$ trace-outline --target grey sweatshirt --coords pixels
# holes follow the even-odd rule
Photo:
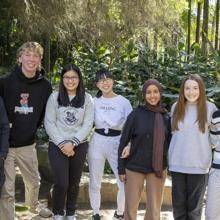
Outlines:
[[[208,173],[211,163],[211,145],[209,139],[209,127],[211,122],[211,118],[213,113],[217,108],[213,103],[207,102],[207,119],[208,121],[206,127],[205,133],[200,132],[197,121],[197,104],[186,104],[186,109],[184,121],[178,123],[178,128],[180,129],[173,132],[168,154],[169,170],[171,171],[184,173],[195,174],[203,174]],[[171,113],[171,120],[173,113],[176,103],[172,106]]]
[[[55,92],[51,94],[48,100],[46,108],[45,118],[44,122],[46,131],[49,136],[50,141],[52,141],[55,145],[59,146],[68,141],[72,141],[76,145],[77,145],[86,140],[88,135],[90,132],[93,125],[94,115],[94,104],[91,95],[86,93],[85,102],[83,106],[79,108],[68,106],[69,107],[58,106],[57,97],[59,92]]]

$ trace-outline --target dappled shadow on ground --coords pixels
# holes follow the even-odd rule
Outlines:
[[[16,211],[17,209],[16,215],[18,220],[50,220],[53,218],[40,218],[39,216],[31,214],[24,206],[24,186],[23,181],[21,175],[18,174],[16,180]],[[40,193],[39,197],[41,202],[42,202],[46,205],[48,204],[50,208],[51,206],[50,193],[51,183],[43,182],[41,184]],[[87,204],[80,204],[78,205],[77,214],[77,220],[87,220],[91,219],[92,213],[92,211],[89,205],[89,200]],[[115,203],[104,203],[106,204],[102,204],[102,210],[101,212],[102,216],[102,220],[111,220],[115,210]],[[172,218],[171,207],[166,207],[164,206],[163,208],[161,220],[172,220]],[[138,214],[138,220],[142,220],[144,215],[144,205],[140,205],[140,208]]]
[[[40,218],[39,216],[31,214],[24,205],[24,186],[22,178],[20,174],[18,174],[16,180],[16,211],[17,209],[16,215],[18,220],[52,220],[52,218]],[[41,184],[39,197],[40,201],[51,208],[51,204],[50,193],[51,183],[45,182],[43,181]],[[91,219],[92,213],[92,211],[89,205],[89,200],[87,204],[79,204],[77,210],[77,220],[87,220]],[[101,215],[102,213],[102,220],[111,220],[115,210],[115,203],[104,203],[106,204],[102,204]],[[173,220],[172,213],[172,208],[169,206],[163,206],[162,209],[161,216],[161,220]],[[144,216],[145,210],[144,204],[141,204],[139,208],[137,220],[143,220]],[[204,220],[204,212],[203,215],[202,220]]]

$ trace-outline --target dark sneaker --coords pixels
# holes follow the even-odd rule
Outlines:
[[[124,214],[122,215],[118,215],[116,210],[113,217],[113,220],[124,220]]]
[[[101,220],[101,218],[99,214],[96,214],[92,216],[92,220]]]

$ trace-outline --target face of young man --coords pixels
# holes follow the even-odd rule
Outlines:
[[[24,73],[26,77],[30,78],[34,76],[35,75],[37,70],[41,63],[41,58],[40,54],[33,50],[28,49],[24,50],[24,51],[19,58],[19,62],[21,63],[22,72]]]

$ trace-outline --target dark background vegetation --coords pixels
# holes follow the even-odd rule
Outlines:
[[[140,90],[144,81],[151,77],[157,78],[163,84],[165,92],[164,99],[169,108],[171,103],[175,101],[182,77],[190,73],[198,73],[204,78],[209,99],[220,106],[219,85],[220,74],[219,69],[220,64],[219,53],[219,0],[183,0],[179,1],[171,0],[120,0],[50,0],[46,1],[40,0],[0,0],[0,71],[2,75],[14,66],[16,50],[24,41],[38,41],[45,47],[44,68],[48,71],[48,76],[55,88],[59,80],[59,73],[64,63],[73,62],[80,66],[84,74],[87,90],[95,94],[94,77],[95,71],[101,67],[107,67],[113,71],[116,81],[116,90],[130,99],[135,107],[141,100]]]

